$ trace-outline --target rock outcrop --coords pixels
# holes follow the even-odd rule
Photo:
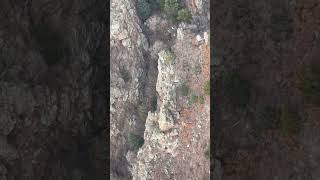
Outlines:
[[[176,60],[173,53],[168,50],[164,50],[160,52],[159,51],[158,70],[158,78],[157,82],[156,87],[158,93],[161,98],[160,100],[161,102],[158,120],[159,127],[161,131],[167,131],[173,128],[175,119],[177,119],[179,114],[177,111],[176,98],[176,85],[175,78],[176,80],[175,67],[175,62]]]
[[[209,47],[208,31],[202,32],[203,40],[195,45],[193,42],[197,35],[194,31],[199,27],[193,24],[187,24],[181,23],[179,28],[173,27],[176,31],[169,36],[178,38],[164,46],[162,41],[154,36],[151,37],[155,41],[151,52],[153,57],[157,51],[158,71],[156,89],[158,96],[158,109],[154,112],[149,112],[145,124],[144,139],[144,143],[136,155],[132,150],[127,153],[127,158],[131,166],[130,171],[134,180],[169,179],[209,179],[209,159],[205,157],[205,152],[209,143],[209,131],[210,127],[209,114],[209,96],[204,95],[201,87],[205,81],[209,79],[209,72],[205,69],[209,69],[210,60],[207,55],[202,54],[202,50]],[[147,20],[148,30],[152,32],[154,26],[151,26],[152,22],[159,18],[153,16]],[[192,97],[198,98],[199,95],[199,99],[203,98],[201,104],[192,101]],[[163,47],[160,51],[158,47]],[[181,90],[183,86],[185,89]]]
[[[209,179],[209,160],[204,153],[208,150],[210,125],[209,116],[209,96],[203,92],[202,87],[209,78],[209,58],[206,50],[209,46],[208,32],[209,26],[208,8],[204,8],[210,1],[197,1],[197,9],[194,16],[195,21],[189,24],[182,23],[179,25],[164,16],[160,15],[156,12],[142,24],[137,15],[134,2],[129,0],[111,0],[111,104],[110,108],[111,112],[111,165],[112,179],[123,179],[145,180],[154,179]],[[142,136],[145,142],[138,150],[131,148],[127,138],[130,133]],[[199,33],[203,37],[196,45],[193,41]],[[152,103],[152,99],[156,99],[156,104]],[[182,93],[181,86],[185,87]],[[155,107],[151,109],[150,105]]]
[[[143,112],[140,113],[138,108],[143,101],[144,96],[144,84],[147,80],[145,67],[148,63],[144,53],[149,49],[147,40],[142,32],[142,28],[140,26],[140,20],[136,12],[135,2],[130,0],[111,0],[111,18],[110,51],[111,55],[110,64],[110,75],[111,79],[110,86],[110,145],[111,171],[117,179],[130,179],[130,174],[128,171],[128,164],[126,158],[126,153],[130,147],[127,141],[128,133],[131,132],[138,134],[142,134],[144,130],[144,118],[142,121]]]

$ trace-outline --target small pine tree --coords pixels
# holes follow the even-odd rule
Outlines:
[[[160,1],[162,0],[148,0],[149,3],[152,10],[153,11],[159,10],[160,8]]]
[[[177,14],[179,9],[179,4],[178,0],[161,0],[160,3],[161,10],[170,18],[174,20],[177,18]]]
[[[210,95],[210,81],[209,80],[205,82],[203,86],[204,93],[207,95]]]
[[[137,5],[137,12],[140,18],[144,21],[151,15],[151,10],[152,12],[151,5],[145,0],[138,0]]]
[[[185,8],[183,9],[182,9],[178,11],[177,20],[181,22],[183,22],[190,23],[192,19],[192,16],[189,10]]]
[[[128,141],[133,149],[134,151],[138,151],[140,147],[144,144],[144,139],[141,137],[132,133],[129,133],[128,140]]]

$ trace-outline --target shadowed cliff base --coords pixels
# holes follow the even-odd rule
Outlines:
[[[0,167],[0,176],[13,180],[41,180],[46,179],[51,180],[60,179],[64,180],[76,179],[80,180],[103,179],[107,178],[108,157],[106,139],[107,134],[106,130],[107,104],[108,100],[106,96],[108,71],[107,66],[108,60],[106,39],[108,34],[106,25],[107,15],[107,2],[101,0],[87,1],[76,1],[72,0],[62,1],[46,1],[28,0],[16,1],[2,0],[0,4],[0,52],[0,132],[1,136]]]
[[[215,121],[218,126],[216,132],[221,132],[216,137],[219,145],[216,146],[215,156],[220,166],[217,170],[221,180],[240,180],[244,179],[253,180],[281,179],[285,180],[294,179],[318,179],[320,172],[319,165],[318,138],[319,133],[318,122],[320,112],[318,103],[319,65],[319,31],[320,5],[317,0],[299,0],[295,1],[285,0],[280,1],[276,0],[235,0],[214,0],[213,5],[213,20],[212,28],[215,42],[212,51],[214,73],[212,75],[216,82],[214,85],[216,97],[220,99],[216,107],[220,117]]]

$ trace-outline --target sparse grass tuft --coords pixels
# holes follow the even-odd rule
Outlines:
[[[182,96],[188,96],[188,95],[190,91],[190,90],[187,84],[185,83],[183,83],[178,89]]]
[[[200,104],[204,104],[205,100],[203,96],[201,96],[203,95],[199,96],[199,102]]]
[[[203,86],[203,90],[206,95],[210,95],[210,81],[209,80],[205,82]]]
[[[197,103],[198,101],[198,96],[197,96],[194,94],[192,94],[190,98],[191,103]]]

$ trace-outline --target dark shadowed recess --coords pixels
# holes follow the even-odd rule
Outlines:
[[[0,7],[0,128],[1,141],[0,146],[0,179],[23,180],[101,180],[108,178],[108,159],[107,135],[108,100],[107,94],[108,88],[108,30],[107,23],[109,6],[106,0],[50,0],[46,1],[38,0],[0,0]]]

